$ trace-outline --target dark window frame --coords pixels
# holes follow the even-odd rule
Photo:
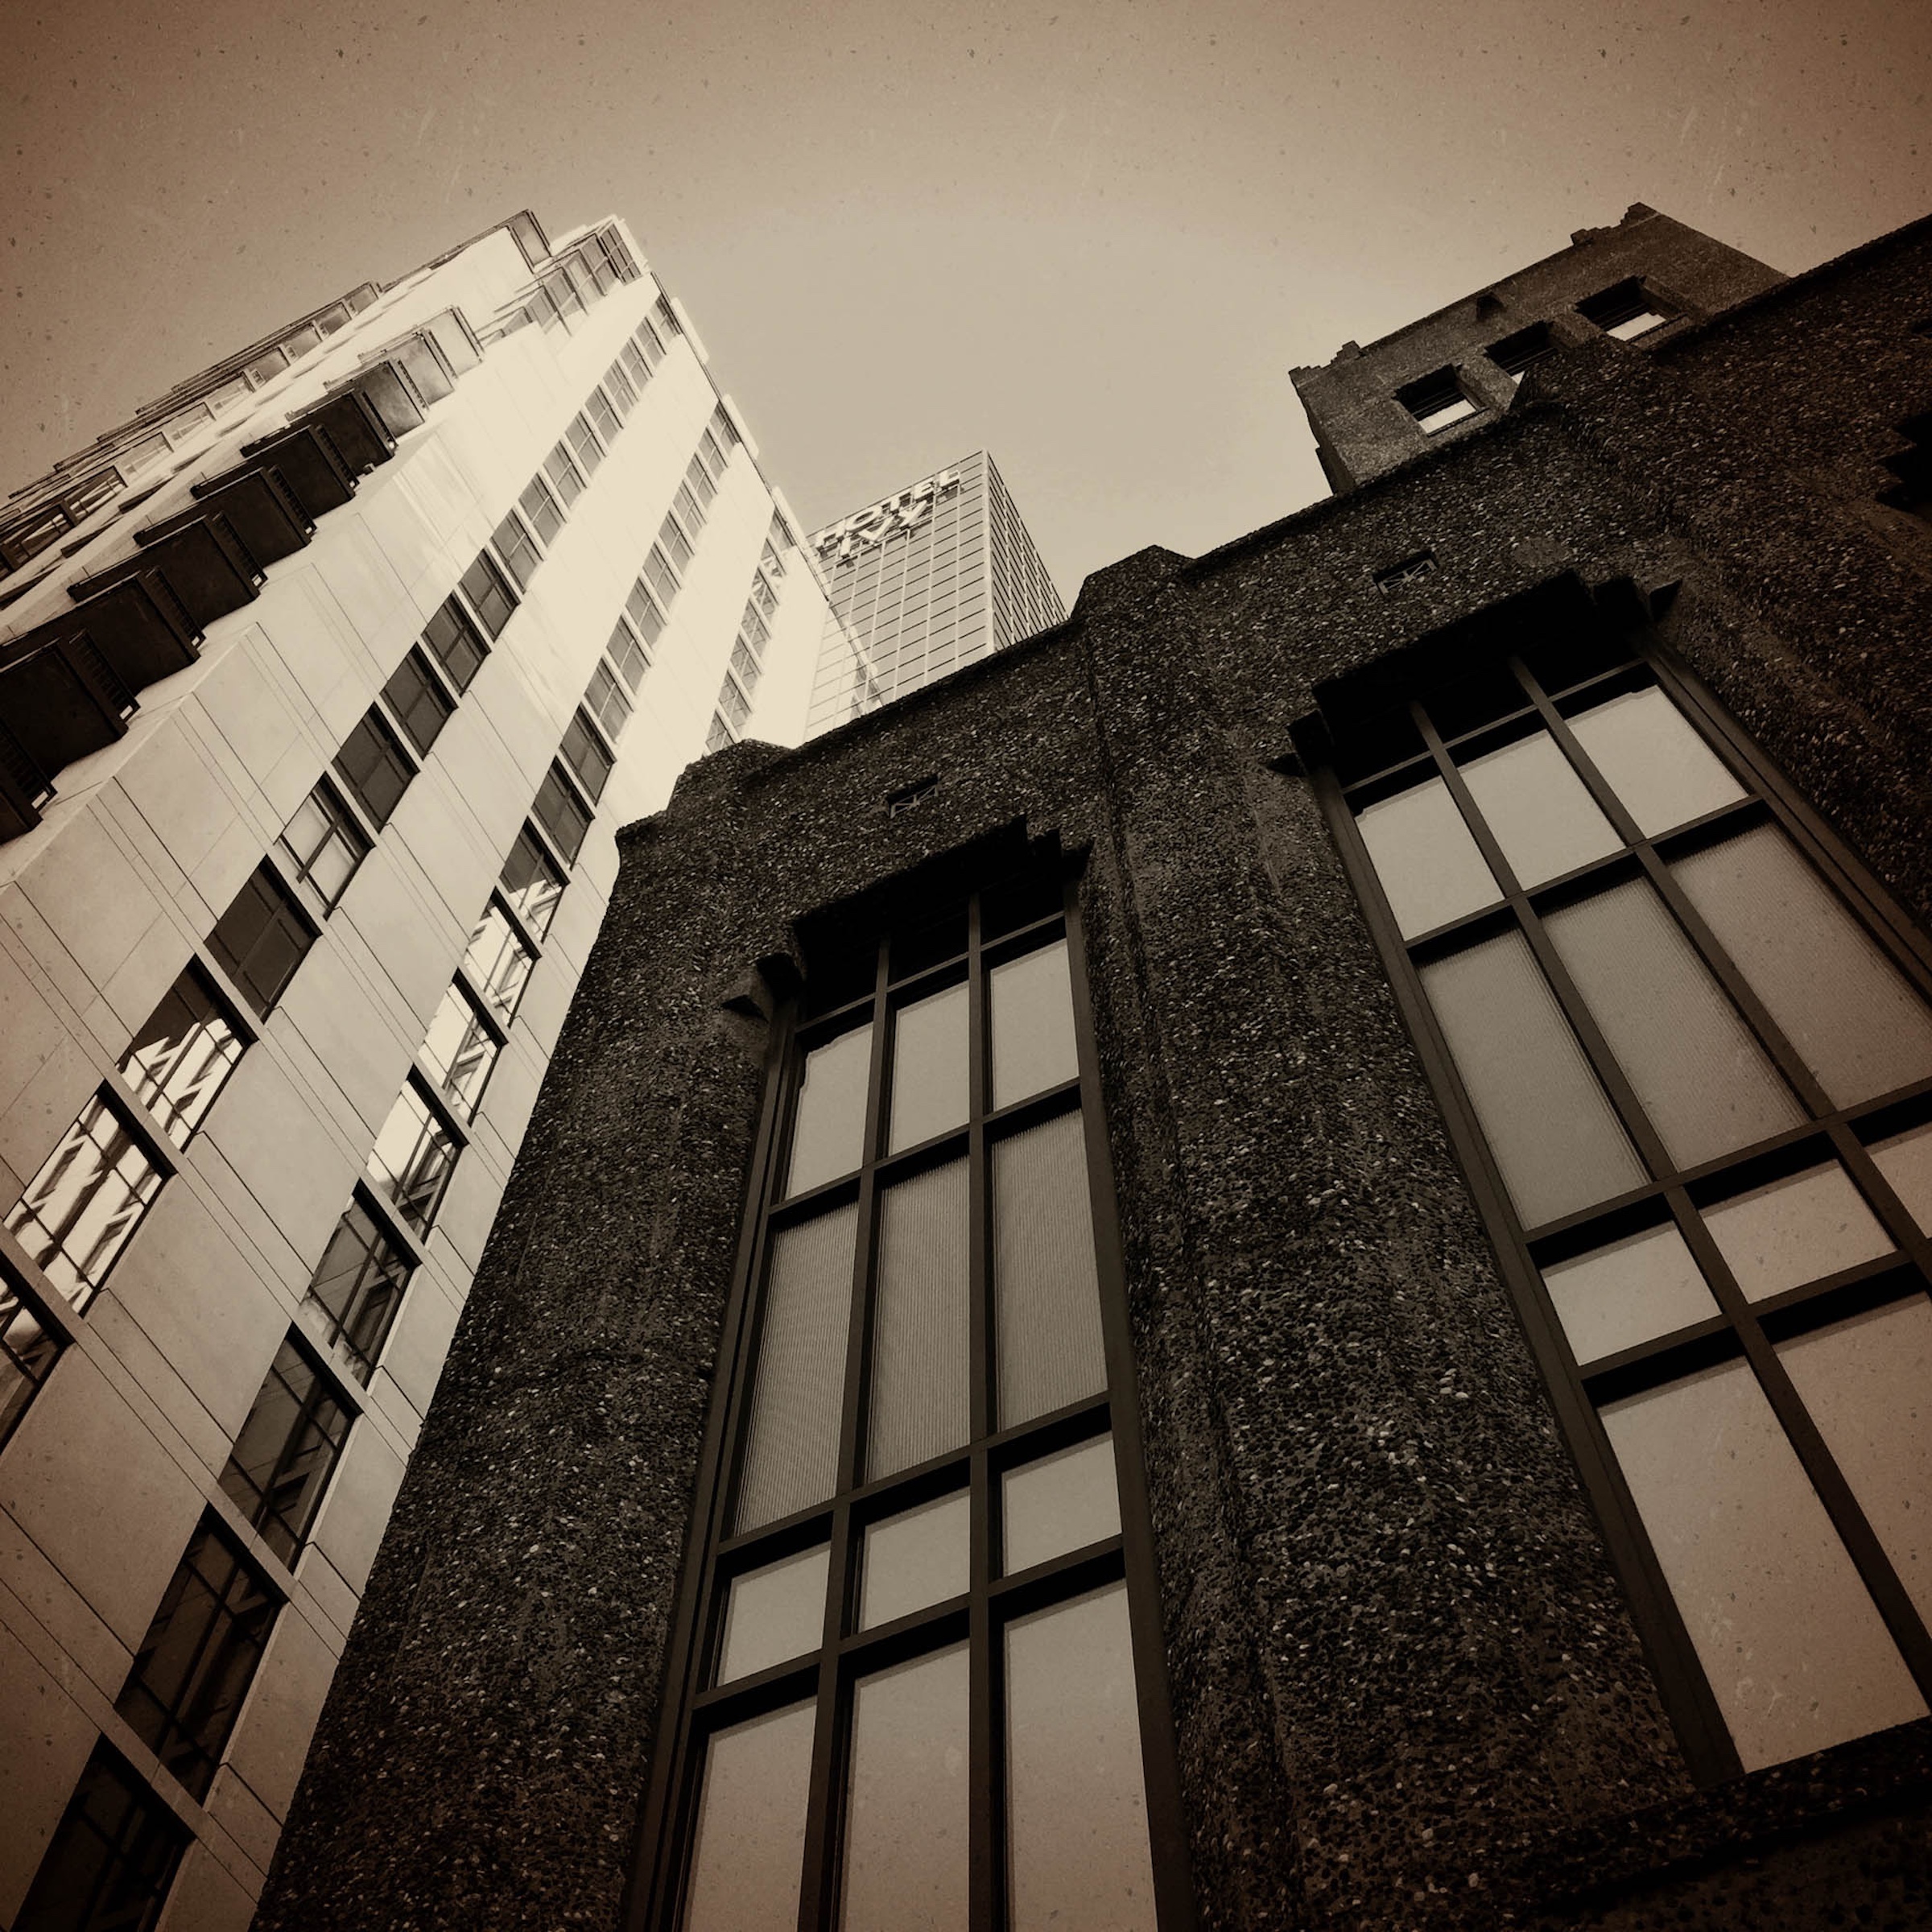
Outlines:
[[[209,954],[223,973],[225,985],[242,993],[246,1007],[262,1022],[274,1010],[320,935],[321,923],[308,910],[275,861],[265,857],[245,881],[204,942]],[[264,936],[272,929],[300,943],[295,958],[272,988],[263,993],[250,968]],[[251,890],[260,903],[267,904],[269,915],[251,939],[246,951],[237,954],[221,937],[223,929]]]
[[[565,522],[565,510],[559,502],[545,472],[541,470],[527,484],[518,499],[518,510],[546,554]]]
[[[453,593],[444,601],[420,634],[419,644],[459,699],[467,692],[490,652],[490,645],[461,601]],[[433,634],[439,620],[446,621],[452,635],[449,642],[440,642]],[[460,673],[454,659],[473,654],[474,661]],[[455,647],[459,644],[463,647],[461,654]]]
[[[1125,1584],[1157,1921],[1162,1932],[1191,1932],[1196,1921],[1174,1740],[1132,1340],[1073,868],[1055,855],[1048,866],[905,910],[894,927],[901,941],[939,909],[966,906],[961,952],[895,964],[893,931],[874,942],[870,990],[814,1005],[811,991],[782,1002],[774,1022],[734,1274],[667,1655],[667,1691],[622,1919],[635,1932],[674,1932],[687,1882],[705,1744],[716,1731],[811,1698],[817,1704],[799,1924],[830,1926],[836,1901],[845,1722],[853,1684],[875,1670],[966,1642],[972,1658],[971,1925],[980,1929],[1005,1923],[1003,1801],[997,1757],[1002,1638],[1009,1623],[1033,1611]],[[992,1144],[1027,1128],[1070,1115],[1080,1120],[1096,1252],[1107,1385],[1103,1392],[1018,1425],[995,1428],[992,1264],[986,1249]],[[882,1479],[866,1479],[862,1425],[877,1279],[876,1231],[881,1183],[964,1155],[970,1163],[974,1254],[971,1439],[964,1447]],[[843,1198],[859,1202],[856,1281],[836,1495],[791,1517],[736,1534],[729,1524],[745,1452],[758,1322],[773,1235]],[[858,1541],[869,1523],[962,1488],[970,1496],[973,1577],[967,1595],[823,1644],[816,1652],[724,1686],[712,1686],[729,1584],[734,1576],[788,1553],[827,1544],[834,1601],[856,1602]],[[998,1575],[997,1496],[1005,1470],[1111,1431],[1119,1480],[1121,1534],[1009,1576]],[[890,1013],[929,992],[962,980],[969,986],[972,1091],[968,1123],[923,1144],[886,1153]],[[993,1109],[987,1030],[991,968],[1065,936],[1079,1071],[1075,1080]],[[858,1171],[786,1197],[782,1181],[805,1053],[871,1018],[865,1159]],[[1040,900],[985,936],[982,912],[992,893],[1012,884]]]
[[[1448,365],[1399,387],[1394,398],[1426,436],[1433,437],[1484,413],[1485,404],[1468,392],[1455,365]],[[1460,411],[1431,423],[1428,419],[1455,409],[1458,402],[1463,406]]]
[[[381,705],[372,704],[344,740],[330,768],[367,823],[378,833],[388,825],[406,792],[422,767]],[[361,754],[366,768],[360,770],[349,762],[353,752]],[[387,774],[394,790],[371,782]]]
[[[1678,317],[1680,312],[1675,305],[1654,292],[1643,277],[1629,277],[1578,301],[1575,312],[1605,334],[1614,336],[1616,330],[1645,313],[1657,316],[1657,320],[1634,335],[1614,337],[1627,342],[1645,340]]]
[[[114,1745],[98,1739],[52,1836],[14,1923],[15,1932],[70,1932],[72,1926],[110,1922],[145,1932],[156,1922],[193,1835],[167,1802]],[[85,1887],[85,1916],[77,1922],[72,1910],[80,1894],[74,1891],[55,1892],[68,1868],[70,1847],[84,1830],[107,1852]],[[130,1848],[138,1842],[147,1847],[146,1857],[134,1861],[148,1868],[136,1881],[146,1907],[138,1925],[123,1915],[136,1896],[112,1889],[129,1861]],[[126,1809],[110,1835],[88,1814],[88,1806],[102,1785],[115,1786],[126,1802]],[[101,1921],[97,1916],[104,1905],[117,1912],[114,1921]]]
[[[1501,1272],[1631,1606],[1638,1633],[1693,1777],[1707,1787],[1744,1775],[1743,1765],[1597,1412],[1600,1405],[1678,1379],[1716,1360],[1745,1361],[1922,1693],[1932,1703],[1932,1638],[1777,1356],[1777,1343],[1868,1307],[1892,1306],[1932,1286],[1932,1246],[1873,1164],[1857,1125],[1873,1137],[1932,1115],[1932,1080],[1838,1108],[1705,926],[1656,848],[1674,856],[1759,824],[1781,830],[1922,995],[1932,1001],[1932,946],[1903,916],[1882,886],[1777,771],[1697,675],[1650,629],[1638,626],[1604,649],[1589,646],[1573,677],[1543,679],[1523,651],[1498,651],[1492,663],[1517,685],[1521,707],[1438,732],[1422,696],[1408,701],[1407,724],[1419,747],[1391,759],[1388,749],[1340,769],[1326,721],[1305,719],[1295,729],[1299,763],[1307,772],[1500,1262]],[[1538,905],[1559,905],[1625,873],[1648,882],[1791,1089],[1806,1117],[1795,1127],[1688,1168],[1673,1160],[1542,926]],[[1485,929],[1521,931],[1567,1022],[1651,1179],[1643,1185],[1532,1228],[1521,1225],[1420,979],[1418,966]],[[1808,1158],[1839,1162],[1894,1241],[1894,1260],[1758,1302],[1745,1297],[1695,1209],[1705,1191]],[[1675,1226],[1717,1300],[1720,1317],[1586,1364],[1576,1361],[1543,1279],[1542,1266],[1652,1224]],[[1586,697],[1653,683],[1673,701],[1746,792],[1744,799],[1649,839],[1568,731],[1565,714]],[[1455,753],[1478,752],[1538,728],[1550,732],[1625,848],[1525,891],[1457,772]],[[1402,935],[1355,819],[1356,808],[1426,777],[1442,777],[1502,890],[1499,902],[1412,938]]]
[[[442,673],[436,667],[427,651],[419,645],[412,645],[382,689],[381,696],[390,716],[419,761],[426,759],[457,707],[458,699],[451,694]],[[434,717],[425,730],[421,721],[427,717]]]
[[[361,1413],[361,1404],[299,1327],[291,1327],[283,1337],[218,1480],[221,1489],[270,1551],[291,1571],[307,1542],[340,1463],[349,1432]],[[276,1450],[266,1482],[259,1484],[235,1455],[265,1397],[278,1380],[294,1401],[295,1421]],[[292,1510],[285,1509],[279,1500],[298,1462],[312,1452],[312,1432],[327,1448],[319,1472],[303,1470]],[[283,1356],[291,1351],[312,1378],[308,1391],[298,1394],[283,1372]],[[340,1425],[333,1429],[322,1412],[332,1406]],[[230,1471],[239,1476],[243,1494],[230,1482]]]
[[[591,712],[588,691],[584,701],[577,707],[559,744],[559,758],[576,782],[579,791],[589,799],[593,808],[601,802],[617,762],[615,749]]]
[[[543,559],[541,547],[517,508],[510,509],[491,534],[490,545],[496,559],[514,585],[519,596],[525,592]]]
[[[415,1275],[423,1258],[420,1246],[386,1204],[359,1178],[349,1203],[332,1229],[303,1294],[303,1306],[316,1308],[324,1329],[321,1348],[345,1365],[351,1379],[365,1386],[373,1377]],[[365,1259],[357,1267],[355,1286],[341,1308],[334,1307],[316,1291],[323,1269],[345,1226],[358,1214],[371,1225],[378,1239],[390,1251],[391,1262],[385,1264],[357,1231]],[[372,1290],[380,1284],[388,1290],[386,1298],[378,1301]],[[371,1306],[376,1309],[373,1323],[367,1319]]]
[[[493,555],[487,549],[479,552],[458,582],[467,603],[468,611],[476,625],[493,645],[522,601],[521,596]]]

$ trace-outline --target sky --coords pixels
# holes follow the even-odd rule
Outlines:
[[[1922,0],[1290,1],[777,4],[775,0],[10,0],[12,61],[0,84],[0,132],[12,151],[0,339],[0,489],[17,488],[175,382],[365,279],[388,280],[525,205],[555,232],[611,213],[623,215],[692,318],[776,480],[809,528],[833,520],[982,445],[991,448],[1064,596],[1090,571],[1151,543],[1197,555],[1326,493],[1289,372],[1385,332],[1647,203],[1791,272],[1932,211],[1932,7]]]

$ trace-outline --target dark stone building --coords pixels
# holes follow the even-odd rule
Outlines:
[[[667,812],[638,826],[336,1683],[258,1924],[265,1930],[646,1926],[728,1924],[763,1878],[716,1872],[700,1773],[750,1811],[719,1843],[785,1843],[813,1923],[1030,1925],[1085,1846],[1120,1900],[1057,1923],[1359,1929],[1922,1926],[1932,1922],[1929,1398],[1932,925],[1932,542],[1910,426],[1932,407],[1932,221],[1785,281],[1669,224],[1686,320],[1632,342],[1554,306],[1648,271],[1619,252],[1654,218],[1601,233],[1542,269],[1553,345],[1444,442],[1402,461],[1362,399],[1305,383],[1347,491],[1197,559],[1150,549],[1088,579],[1067,623],[795,752],[742,744],[689,770]],[[1071,1453],[1107,1428],[1120,1475],[1116,1517],[1016,1554],[1020,1459]],[[910,1616],[840,1605],[879,1530],[955,1504],[969,1528]],[[1141,1743],[1154,1903],[1094,1765],[1034,1751],[1058,1697]],[[759,1649],[719,1617],[763,1579],[806,1576],[809,1633]],[[1013,991],[1067,937],[1078,1064]],[[894,1819],[938,1898],[956,1866],[962,1906],[890,1908]],[[1121,1615],[1059,1652],[1033,1641],[1079,1593]],[[922,1686],[893,1757],[865,1670]],[[895,1223],[893,1203],[952,1176],[963,1247],[946,1260],[949,1207]],[[1481,303],[1464,305],[1426,364],[1478,353]],[[1083,1688],[1132,1629],[1128,1703]],[[960,1740],[943,1772],[919,1754],[918,1711]],[[1097,1282],[1100,1328],[1072,1335],[1074,1280]],[[800,1170],[836,1116],[849,1153]],[[768,1722],[765,1771],[724,1755]],[[902,1290],[934,1320],[895,1330]],[[1508,283],[1496,334],[1524,327]]]

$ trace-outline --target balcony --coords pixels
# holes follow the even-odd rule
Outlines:
[[[76,627],[49,637],[35,632],[0,648],[0,723],[31,766],[37,768],[46,790],[44,774],[88,755],[125,734],[127,718],[137,707],[134,695],[85,630]]]
[[[254,600],[263,580],[262,569],[225,516],[204,506],[187,522],[69,586],[69,594],[78,604],[89,600],[127,578],[159,569],[198,630]]]
[[[316,526],[277,468],[262,465],[203,485],[195,490],[201,502],[133,535],[137,545],[150,548],[213,511],[225,518],[257,565],[262,569],[308,546]]]
[[[315,420],[248,444],[243,453],[250,459],[242,465],[192,485],[191,494],[204,500],[218,493],[237,479],[255,470],[272,468],[278,472],[312,526],[328,511],[348,503],[355,493],[357,473],[321,423]]]

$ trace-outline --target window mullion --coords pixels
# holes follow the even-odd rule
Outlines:
[[[1932,1639],[1873,1529],[1721,1252],[1682,1187],[1665,1191],[1676,1225],[1742,1345],[1744,1357],[1922,1692],[1932,1703]]]
[[[968,1899],[971,1924],[993,1926],[1002,1897],[997,1712],[990,1585],[994,1569],[991,1463],[985,1444],[999,1421],[995,1413],[989,1171],[985,1121],[989,1104],[989,989],[982,958],[981,900],[975,893],[968,909],[971,1438],[980,1445],[971,1457],[970,1493],[968,1704]]]
[[[1675,1171],[1675,1166],[1554,947],[1434,725],[1418,704],[1411,710],[1447,787],[1481,853],[1493,873],[1536,961],[1645,1167],[1653,1178]]]

